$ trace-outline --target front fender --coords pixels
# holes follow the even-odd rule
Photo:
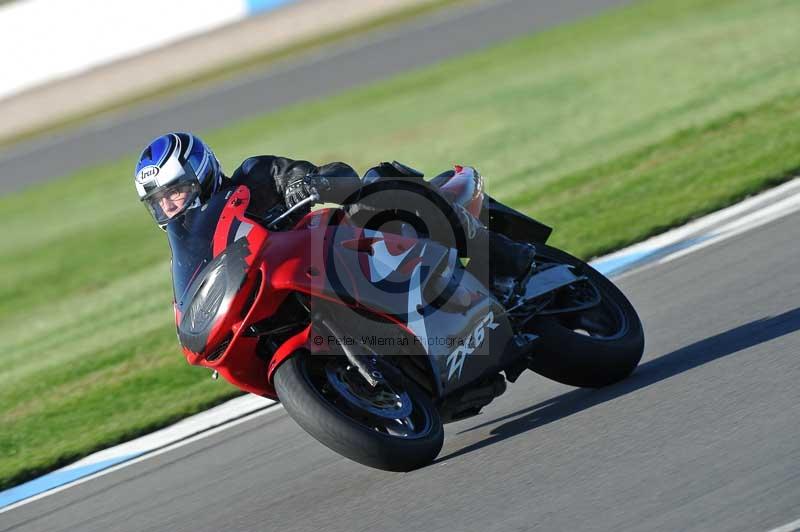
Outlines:
[[[273,380],[274,374],[278,367],[298,350],[303,349],[311,350],[310,340],[311,328],[311,323],[306,328],[296,334],[284,342],[275,352],[272,357],[268,366],[267,377],[270,386],[273,386]]]

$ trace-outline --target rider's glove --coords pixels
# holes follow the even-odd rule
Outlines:
[[[319,192],[330,190],[330,183],[327,178],[314,174],[310,174],[303,177],[292,179],[287,185],[285,193],[285,200],[287,207],[291,208],[298,203],[312,196],[319,198]]]

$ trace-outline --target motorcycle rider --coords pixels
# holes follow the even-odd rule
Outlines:
[[[362,183],[356,171],[346,163],[336,162],[318,166],[306,161],[268,155],[256,156],[247,159],[227,178],[212,150],[198,137],[190,133],[172,132],[158,137],[149,143],[142,152],[136,165],[134,181],[139,197],[161,228],[188,211],[201,206],[214,194],[244,185],[249,188],[251,197],[246,214],[256,220],[263,221],[267,211],[279,205],[288,209],[316,194],[322,202],[342,204],[346,200],[356,197]],[[460,205],[451,204],[459,220],[464,227],[469,249],[483,250],[489,256],[481,257],[484,263],[491,264],[493,289],[508,294],[507,280],[520,284],[532,270],[535,251],[533,246],[516,242],[501,234],[492,232]],[[298,210],[298,216],[304,216],[311,209],[309,205]],[[366,173],[372,175],[382,168],[389,167],[387,162]],[[414,171],[399,164],[396,168]]]

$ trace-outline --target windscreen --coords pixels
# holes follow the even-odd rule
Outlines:
[[[172,270],[174,297],[180,311],[185,312],[184,307],[190,303],[187,291],[193,281],[213,258],[213,239],[220,216],[227,203],[228,193],[218,193],[211,197],[207,203],[202,207],[191,209],[182,216],[167,225],[166,229],[172,254]]]

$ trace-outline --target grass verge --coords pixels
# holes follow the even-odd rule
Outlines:
[[[205,134],[230,171],[239,160],[254,153],[277,153],[319,161],[346,160],[363,169],[378,160],[398,159],[433,173],[455,162],[474,163],[484,171],[491,194],[557,228],[552,243],[584,257],[614,249],[729,204],[788,178],[800,168],[800,59],[794,51],[800,48],[800,6],[793,0],[652,0],[328,99],[248,120]],[[7,487],[97,449],[168,423],[237,393],[225,383],[210,381],[207,371],[186,366],[178,351],[171,316],[166,241],[136,200],[130,181],[133,155],[111,164],[98,167],[0,199],[0,279],[0,335],[4,340],[2,386],[0,390],[0,486]]]
[[[91,110],[62,118],[53,122],[9,136],[0,138],[0,148],[72,127],[100,116],[125,110],[133,106],[155,101],[188,89],[197,90],[254,71],[261,70],[273,64],[352,39],[360,37],[364,34],[380,30],[388,30],[414,19],[423,17],[441,9],[458,4],[465,4],[476,0],[434,0],[427,3],[413,6],[364,22],[322,34],[318,37],[299,42],[286,47],[254,54],[226,64],[144,92],[138,95],[110,102]]]

